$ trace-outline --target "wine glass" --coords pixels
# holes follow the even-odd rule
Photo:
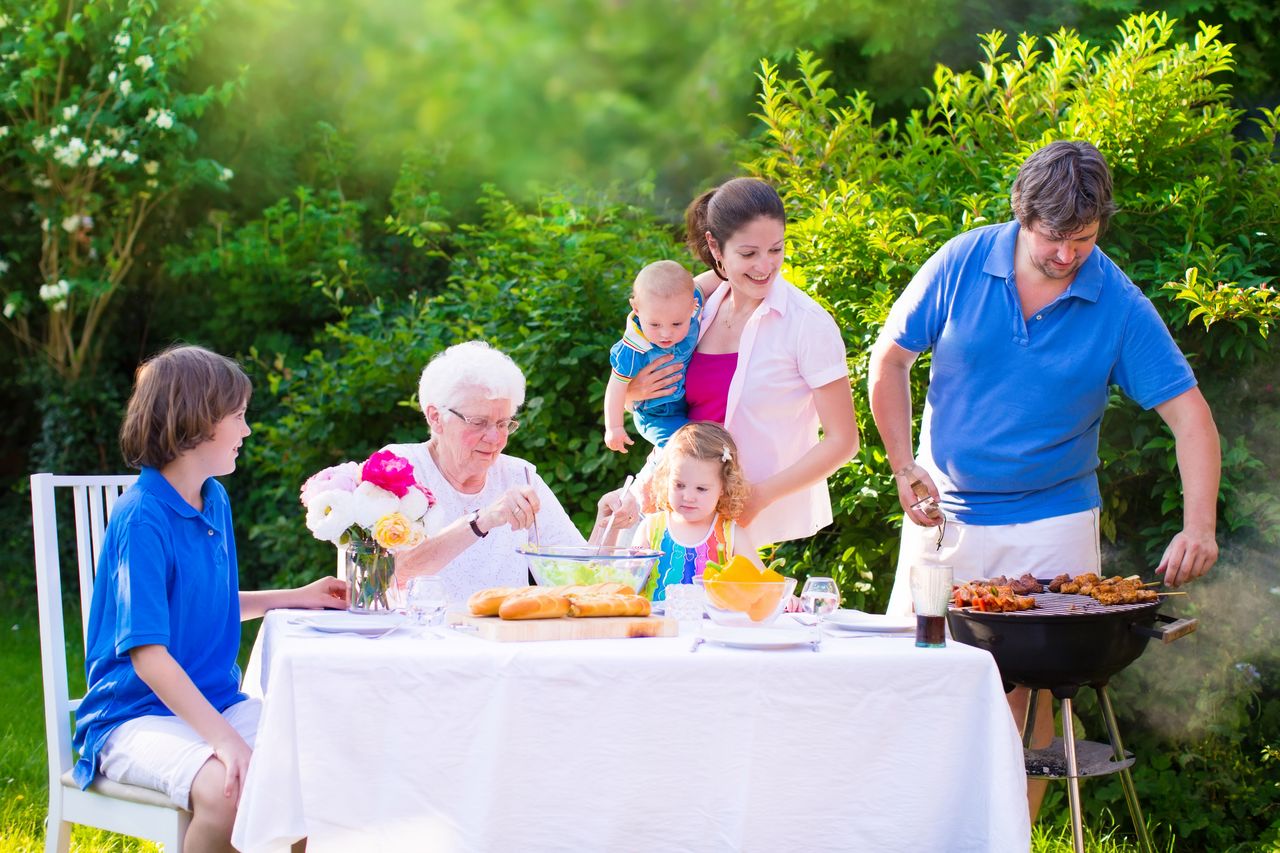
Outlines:
[[[418,576],[410,579],[406,585],[404,598],[407,613],[415,624],[422,627],[432,626],[447,607],[447,596],[443,582],[440,578],[432,576]],[[429,634],[434,637],[440,636],[432,630]]]
[[[840,596],[838,588],[834,580],[828,577],[808,577],[802,589],[800,598],[803,611],[814,616],[816,629],[821,633],[823,619],[838,607],[840,602]]]

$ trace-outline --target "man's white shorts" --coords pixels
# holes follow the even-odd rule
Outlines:
[[[887,610],[892,615],[911,614],[909,571],[912,564],[921,560],[952,565],[956,582],[1006,575],[1016,577],[1028,572],[1040,577],[1051,577],[1065,573],[1073,576],[1086,572],[1100,572],[1099,510],[1095,509],[1029,522],[1001,525],[967,525],[948,518],[939,546],[939,528],[918,526],[907,517],[904,522],[895,580]]]
[[[99,772],[111,780],[161,791],[179,808],[190,809],[190,788],[197,773],[214,753],[212,748],[186,722],[175,716],[148,715],[124,722],[110,734],[99,755]],[[251,698],[228,707],[222,715],[244,739],[250,748],[254,748],[262,704],[258,698]]]

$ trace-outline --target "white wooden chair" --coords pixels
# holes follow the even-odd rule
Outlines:
[[[55,494],[70,492],[73,503],[79,588],[81,645],[85,645],[97,562],[103,546],[107,520],[119,495],[135,481],[136,475],[96,476],[62,476],[43,473],[31,475],[31,485],[49,779],[49,805],[46,840],[47,853],[65,853],[69,848],[71,824],[81,824],[155,841],[174,853],[181,850],[191,812],[175,807],[165,794],[149,789],[114,782],[98,776],[88,790],[81,791],[71,778],[73,714],[81,702],[69,696]]]

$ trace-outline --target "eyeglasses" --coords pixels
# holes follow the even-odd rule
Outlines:
[[[494,421],[484,418],[466,416],[451,408],[446,408],[449,412],[463,421],[471,432],[486,433],[490,428],[494,428],[501,432],[509,435],[517,431],[519,427],[519,421],[513,418],[506,418]]]

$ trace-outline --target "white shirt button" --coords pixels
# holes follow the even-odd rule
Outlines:
[[[1037,320],[1041,320],[1043,319],[1043,315],[1038,314],[1035,318]]]
[[[213,536],[215,532],[214,531],[213,529],[209,529],[208,531],[208,535],[211,536]]]

